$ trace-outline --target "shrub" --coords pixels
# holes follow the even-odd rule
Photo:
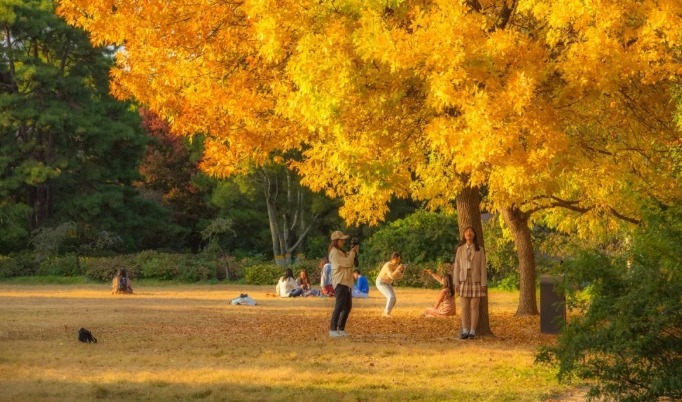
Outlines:
[[[560,381],[574,376],[593,381],[587,397],[608,400],[650,401],[666,398],[677,400],[682,399],[682,306],[679,301],[682,290],[682,257],[678,250],[682,240],[682,206],[651,216],[634,239],[632,253],[626,258],[611,257],[603,253],[584,254],[581,258],[566,263],[564,271],[570,306],[583,306],[576,291],[585,283],[590,283],[591,300],[582,313],[569,321],[557,345],[543,348],[538,355],[538,361],[558,364]]]
[[[39,265],[33,253],[26,251],[27,252],[22,252],[10,257],[3,257],[0,261],[0,277],[7,277],[30,276],[35,275],[39,269]]]
[[[281,266],[278,266],[273,263],[266,263],[262,264],[254,265],[245,268],[245,274],[244,279],[247,284],[258,285],[275,285],[280,277],[283,275],[285,268]]]
[[[210,259],[200,258],[195,255],[178,255],[177,254],[175,264],[179,265],[177,279],[187,282],[205,281],[217,279],[217,261],[214,259]]]
[[[65,256],[57,256],[46,258],[39,262],[37,271],[36,271],[35,275],[44,276],[77,276],[81,274],[79,271],[77,259],[77,255],[67,255]]]
[[[428,261],[453,261],[456,243],[459,236],[456,216],[423,211],[418,211],[403,219],[397,220],[376,232],[369,240],[360,243],[360,266],[374,266],[386,262],[393,251],[398,251],[402,254],[404,262],[411,263],[422,263]]]
[[[95,258],[91,257],[83,258],[82,263],[86,277],[94,280],[107,282],[112,280],[120,268],[125,268],[129,276],[133,279],[140,278],[141,274],[140,266],[135,262],[135,255],[119,255],[114,257],[99,257]]]
[[[518,258],[513,241],[505,236],[498,219],[491,219],[483,223],[483,228],[485,235],[485,253],[488,271],[487,272],[488,283],[500,286],[500,282],[504,281],[506,286],[514,284],[514,277],[518,287]]]
[[[165,254],[150,250],[146,250],[135,255],[135,262],[140,268],[141,278],[150,279],[169,280],[177,278],[180,272],[180,268],[183,264],[181,255]]]

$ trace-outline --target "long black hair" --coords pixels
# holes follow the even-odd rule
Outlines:
[[[473,243],[476,251],[480,251],[480,248],[477,241],[477,235],[475,230],[471,226],[467,226],[461,233],[462,233],[460,242],[458,245],[458,247],[463,245],[466,244],[466,239],[464,235],[465,232],[469,229],[471,229],[474,234]]]
[[[452,275],[448,273],[446,273],[443,277],[443,289],[448,289],[448,293],[449,297],[454,297],[455,293],[453,282]]]
[[[284,280],[288,280],[288,278],[294,278],[293,273],[293,271],[289,268],[287,268],[283,277],[281,278]]]

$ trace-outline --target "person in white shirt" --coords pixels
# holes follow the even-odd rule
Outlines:
[[[285,275],[280,278],[276,287],[276,294],[281,297],[296,297],[302,295],[303,291],[297,284],[296,280],[291,269],[286,269]]]

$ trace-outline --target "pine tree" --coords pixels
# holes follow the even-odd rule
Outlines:
[[[137,207],[148,207],[141,204],[131,183],[138,178],[137,167],[144,150],[145,139],[141,133],[139,119],[129,105],[115,100],[108,93],[108,76],[114,52],[114,48],[92,48],[87,33],[69,26],[54,13],[54,3],[48,0],[5,1],[0,10],[1,43],[0,78],[0,210],[5,227],[13,228],[0,238],[0,247],[3,251],[25,247],[31,232],[44,226],[74,221],[86,232],[112,230],[124,235],[135,231]]]

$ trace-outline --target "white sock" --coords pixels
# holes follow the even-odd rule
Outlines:
[[[469,332],[470,335],[475,335],[475,329],[471,329]]]
[[[467,334],[469,333],[469,329],[468,328],[464,328],[462,331],[463,334]]]

